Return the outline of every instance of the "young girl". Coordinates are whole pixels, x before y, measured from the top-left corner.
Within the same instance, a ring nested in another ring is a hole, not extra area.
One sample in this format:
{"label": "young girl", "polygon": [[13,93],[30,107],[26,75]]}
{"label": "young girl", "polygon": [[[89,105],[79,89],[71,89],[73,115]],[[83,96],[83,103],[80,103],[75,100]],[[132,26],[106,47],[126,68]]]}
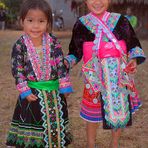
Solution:
{"label": "young girl", "polygon": [[49,29],[52,23],[52,13],[49,4],[44,0],[26,0],[22,5],[20,16],[21,22],[24,32],[24,33],[16,42],[13,47],[12,54],[12,73],[16,81],[16,86],[20,93],[14,113],[12,122],[11,123],[11,127],[8,134],[7,143],[8,146],[24,147],[31,148],[31,147],[38,148],[62,148],[68,145],[71,141],[70,133],[68,131],[68,121],[66,101],[63,95],[58,94],[67,94],[72,92],[71,84],[69,80],[69,77],[66,72],[66,68],[63,62],[63,55],[61,47],[56,38],[50,33],[48,33]]}
{"label": "young girl", "polygon": [[88,148],[94,148],[96,135],[97,123],[103,121],[103,127],[106,129],[112,129],[112,137],[109,148],[118,148],[118,140],[120,136],[121,128],[125,128],[127,126],[132,124],[132,113],[139,108],[141,104],[136,93],[133,80],[130,74],[134,74],[136,71],[137,64],[141,64],[145,59],[144,53],[131,25],[125,17],[120,14],[106,12],[109,4],[109,0],[85,0],[90,13],[78,19],[74,26],[72,38],[69,47],[69,54],[65,59],[65,63],[68,68],[72,68],[76,64],[83,58],[83,63],[82,70],[84,77],[84,89],[83,98],[82,98],[80,115],[87,123],[86,129],[87,133],[87,142]]}

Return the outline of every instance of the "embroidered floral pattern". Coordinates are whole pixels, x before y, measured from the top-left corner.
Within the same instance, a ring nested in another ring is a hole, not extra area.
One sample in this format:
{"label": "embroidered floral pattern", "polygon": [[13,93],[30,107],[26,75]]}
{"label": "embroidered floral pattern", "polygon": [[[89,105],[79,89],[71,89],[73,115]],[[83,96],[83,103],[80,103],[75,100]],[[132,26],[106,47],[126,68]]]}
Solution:
{"label": "embroidered floral pattern", "polygon": [[[27,35],[23,35],[16,43],[13,48],[12,55],[12,73],[13,75],[16,79],[17,89],[19,90],[20,94],[23,93],[28,92],[30,89],[27,84],[27,81],[34,81],[55,79],[59,78],[61,79],[67,77],[69,77],[66,70],[65,66],[63,63],[63,59],[64,59],[60,44],[58,43],[56,38],[47,34],[44,34],[43,41],[43,61],[41,60],[39,55],[37,53],[33,44]],[[71,83],[68,82],[70,78],[67,78],[67,87],[71,87]],[[62,89],[66,88],[64,83],[64,88]],[[59,85],[62,86],[62,85],[63,84]]]}
{"label": "embroidered floral pattern", "polygon": [[68,55],[65,57],[65,61],[66,59],[69,65],[67,65],[67,68],[70,69],[77,63],[77,58],[73,55]]}
{"label": "embroidered floral pattern", "polygon": [[[96,73],[98,78],[99,79],[94,81],[100,84],[100,88],[96,89],[101,92],[104,104],[105,116],[105,118],[107,122],[107,124],[113,128],[118,128],[125,127],[130,118],[130,114],[128,106],[128,99],[127,94],[122,94],[120,89],[118,85],[120,81],[120,72],[118,72],[120,69],[120,61],[125,60],[121,55],[120,59],[118,58],[114,59],[114,62],[112,62],[112,58],[111,57],[102,59],[98,57],[98,60],[94,60],[94,73]],[[116,20],[118,21],[120,15],[116,15],[116,19],[113,19],[114,21],[110,19],[109,23],[107,20],[107,17],[101,20],[92,14],[91,13],[86,16],[86,19],[90,19],[88,20],[97,27],[95,31],[96,39],[93,41],[94,45],[92,48],[93,53],[92,57],[93,58],[89,60],[95,59],[95,57],[97,57],[99,51],[98,51],[101,47],[102,38],[103,34],[104,33],[111,42],[115,44],[116,49],[118,49],[120,53],[124,55],[125,54],[122,49],[116,38],[111,32],[110,30],[113,30],[113,28],[116,24]],[[91,80],[92,76],[88,75],[89,78],[86,78],[89,82],[91,84],[90,78]],[[102,68],[103,73],[100,77],[100,72]],[[126,64],[126,60],[122,62]],[[85,25],[88,25],[87,20]],[[88,73],[92,72],[89,69]],[[84,74],[87,73],[85,69]],[[108,27],[106,24],[107,21],[108,23]],[[121,99],[125,99],[122,102]],[[103,77],[103,80],[100,79]],[[103,85],[102,85],[104,82],[104,88]],[[100,63],[101,61],[101,64],[97,64]]]}
{"label": "embroidered floral pattern", "polygon": [[38,54],[37,53],[35,48],[31,40],[30,40],[28,35],[24,35],[23,37],[25,42],[26,47],[27,45],[27,50],[29,57],[30,61],[31,59],[32,66],[36,75],[36,76],[38,80],[44,80],[49,79],[49,74],[51,69],[49,68],[51,67],[50,64],[50,45],[51,41],[50,40],[50,36],[49,36],[46,34],[44,34],[43,37],[43,60],[42,62]]}

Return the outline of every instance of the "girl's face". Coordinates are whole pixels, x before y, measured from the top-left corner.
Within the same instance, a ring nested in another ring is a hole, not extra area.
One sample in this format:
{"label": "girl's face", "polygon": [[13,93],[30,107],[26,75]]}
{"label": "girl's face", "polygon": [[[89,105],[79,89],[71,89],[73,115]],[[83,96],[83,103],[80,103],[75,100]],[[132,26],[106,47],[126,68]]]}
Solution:
{"label": "girl's face", "polygon": [[109,0],[86,0],[86,3],[89,10],[93,13],[99,16],[101,16],[108,8],[109,4]]}
{"label": "girl's face", "polygon": [[[42,37],[43,33],[47,31],[48,23],[48,21],[46,15],[41,10],[37,9],[30,9],[27,14],[23,22],[22,23],[23,28],[25,33],[26,33],[31,37],[32,41],[37,42],[42,41]],[[33,43],[36,44],[40,44],[38,43]]]}

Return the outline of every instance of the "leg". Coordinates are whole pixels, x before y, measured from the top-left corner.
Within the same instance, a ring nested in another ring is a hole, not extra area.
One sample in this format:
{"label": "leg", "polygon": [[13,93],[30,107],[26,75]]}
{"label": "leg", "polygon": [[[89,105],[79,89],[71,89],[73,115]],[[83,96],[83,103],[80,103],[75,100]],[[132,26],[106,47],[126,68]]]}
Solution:
{"label": "leg", "polygon": [[97,131],[98,123],[87,122],[86,124],[87,138],[87,144],[88,148],[94,148],[95,144],[96,136]]}
{"label": "leg", "polygon": [[121,129],[116,129],[118,130],[112,130],[112,140],[110,146],[110,148],[118,148],[118,144],[121,133]]}

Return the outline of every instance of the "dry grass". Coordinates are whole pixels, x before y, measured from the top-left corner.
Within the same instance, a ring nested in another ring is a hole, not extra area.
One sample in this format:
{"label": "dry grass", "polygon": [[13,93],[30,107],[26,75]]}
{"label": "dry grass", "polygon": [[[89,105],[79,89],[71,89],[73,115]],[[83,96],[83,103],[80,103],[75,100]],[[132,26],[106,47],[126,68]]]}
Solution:
{"label": "dry grass", "polygon": [[[0,103],[0,148],[5,148],[5,142],[6,134],[9,128],[9,124],[11,120],[18,93],[15,88],[14,80],[11,75],[10,68],[10,58],[11,46],[21,33],[22,32],[10,31],[9,30],[4,32],[0,31]],[[142,107],[136,115],[134,115],[134,122],[132,127],[125,129],[122,134],[120,142],[121,148],[148,148],[148,98],[147,94],[148,88],[147,82],[148,82],[148,62],[138,67],[138,72],[136,76],[136,83],[140,93],[143,103]],[[83,120],[79,118],[79,105],[81,100],[81,96],[83,87],[82,79],[79,76],[81,63],[72,70],[71,74],[73,85],[75,92],[67,99],[68,103],[70,120],[71,120],[71,128],[74,138],[73,144],[68,148],[85,148],[86,141],[85,124]],[[97,142],[100,148],[107,148],[109,144],[111,136],[110,135],[110,131],[103,130],[100,125],[98,131],[97,138]],[[67,51],[71,33],[69,32],[55,33],[58,37],[59,35],[65,54]],[[146,40],[141,41],[141,42],[147,56],[148,54],[148,49],[147,51],[148,43]]]}

